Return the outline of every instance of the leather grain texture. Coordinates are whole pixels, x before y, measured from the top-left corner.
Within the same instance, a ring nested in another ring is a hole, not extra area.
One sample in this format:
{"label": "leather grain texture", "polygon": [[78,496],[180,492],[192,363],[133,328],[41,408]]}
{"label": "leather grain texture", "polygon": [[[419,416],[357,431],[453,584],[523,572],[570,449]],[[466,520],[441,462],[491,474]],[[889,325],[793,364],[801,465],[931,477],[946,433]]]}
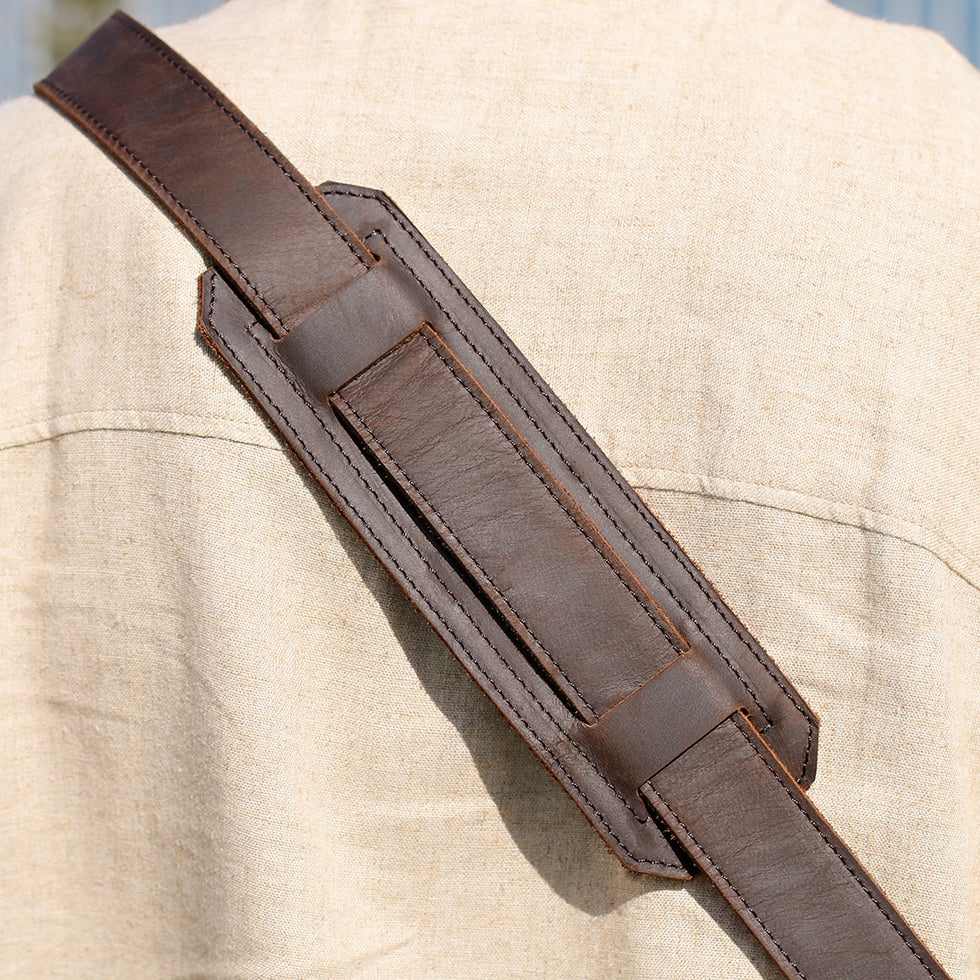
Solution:
{"label": "leather grain texture", "polygon": [[688,646],[570,498],[430,327],[426,325],[339,391],[332,401],[376,461],[407,495],[556,686],[586,721],[592,721],[626,698],[685,652]]}
{"label": "leather grain texture", "polygon": [[641,792],[787,975],[796,978],[938,980],[947,976],[862,867],[777,760],[750,723],[736,713],[650,781]]}
{"label": "leather grain texture", "polygon": [[[273,332],[283,333],[321,306],[325,297],[362,274],[374,261],[307,181],[220,92],[158,38],[122,12],[116,12],[34,89],[62,110],[114,156],[158,199],[251,304]],[[121,78],[135,98],[120,98],[116,84]]]}

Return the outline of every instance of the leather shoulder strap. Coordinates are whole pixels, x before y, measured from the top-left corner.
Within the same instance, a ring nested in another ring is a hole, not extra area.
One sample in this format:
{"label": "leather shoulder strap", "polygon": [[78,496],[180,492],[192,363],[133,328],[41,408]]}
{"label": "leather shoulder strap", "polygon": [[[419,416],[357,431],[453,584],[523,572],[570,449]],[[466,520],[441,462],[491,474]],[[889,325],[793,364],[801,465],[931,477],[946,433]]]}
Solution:
{"label": "leather shoulder strap", "polygon": [[369,253],[310,184],[274,146],[216,88],[154,34],[119,11],[36,86],[36,91],[57,105],[155,195],[274,333],[282,335],[322,305],[328,296],[374,265]]}
{"label": "leather shoulder strap", "polygon": [[683,879],[695,865],[706,873],[787,976],[812,980],[938,980],[947,976],[805,796],[816,762],[817,719],[787,680],[504,333],[392,202],[378,192],[330,184],[317,191],[196,71],[145,29],[118,13],[36,88],[127,167],[189,233],[216,265],[202,279],[199,330],[455,655],[573,798],[620,859],[633,870]]}

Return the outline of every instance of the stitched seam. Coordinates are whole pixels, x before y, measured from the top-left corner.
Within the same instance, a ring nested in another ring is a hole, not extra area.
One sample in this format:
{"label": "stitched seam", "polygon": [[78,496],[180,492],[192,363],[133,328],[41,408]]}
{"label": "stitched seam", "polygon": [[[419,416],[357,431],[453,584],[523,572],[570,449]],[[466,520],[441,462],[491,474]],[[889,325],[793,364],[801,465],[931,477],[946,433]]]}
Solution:
{"label": "stitched seam", "polygon": [[[722,651],[635,543],[630,536],[578,472],[562,451],[527,409],[522,400],[499,373],[496,368],[383,233],[379,229],[378,233],[396,257],[436,304],[467,344],[486,366],[497,381],[513,399],[526,418],[545,440],[594,502],[619,532],[633,551],[685,614],[703,637],[732,671],[767,722],[763,732],[771,730],[774,723],[738,665]],[[442,270],[431,252],[413,231],[387,203],[376,196],[351,192],[330,191],[337,194],[375,200],[382,205],[412,239],[465,304],[487,327],[515,363],[548,401],[583,447],[614,481],[643,519],[687,571],[674,546],[636,505],[623,483],[576,431],[558,402],[527,370],[488,318],[483,315]],[[810,732],[808,746],[812,745],[813,727],[800,704],[755,653],[741,632],[736,629],[737,634],[752,655],[769,673],[807,722]],[[728,618],[698,580],[688,571],[695,584],[729,623]],[[804,761],[804,769],[810,763],[808,754]]]}
{"label": "stitched seam", "polygon": [[845,856],[827,835],[793,793],[781,774],[770,763],[747,733],[736,722],[735,727],[779,784],[794,805],[818,834],[828,849],[832,852],[855,882],[873,903],[904,944],[934,980],[941,980],[910,942],[902,928],[892,917],[888,910],[879,900],[848,863]]}
{"label": "stitched seam", "polygon": [[[625,470],[644,474],[634,482],[630,481],[634,489],[696,497],[728,504],[744,504],[782,514],[799,515],[814,521],[881,536],[925,552],[974,589],[980,592],[980,560],[930,524],[909,518],[888,510],[878,510],[858,503],[800,489],[787,485],[711,476],[706,472],[694,473],[683,470],[659,469],[660,479],[650,477],[650,467],[630,467]],[[704,483],[697,490],[683,482],[693,478]],[[680,478],[677,483],[667,477]]]}
{"label": "stitched seam", "polygon": [[692,846],[698,851],[715,874],[723,880],[741,905],[744,911],[753,919],[801,980],[807,980],[805,975],[782,947],[755,910],[743,897],[728,877],[714,862],[697,840],[694,835],[669,804],[657,791],[651,783],[647,783],[643,791],[653,793],[657,800],[673,817],[676,822],[688,837]]}
{"label": "stitched seam", "polygon": [[[574,476],[628,543],[632,549],[694,625],[702,636],[734,674],[749,695],[767,724],[763,732],[770,731],[774,723],[741,670],[708,634],[645,556],[640,551],[624,529],[575,469],[560,449],[526,408],[521,400],[497,371],[494,365],[473,342],[462,327],[410,265],[382,231],[377,230],[369,236],[379,235],[390,251],[433,301],[471,349],[477,354],[499,383],[510,395],[528,420],[552,448]],[[808,721],[808,740],[804,768],[808,764],[813,735],[813,727]],[[444,273],[439,269],[449,284],[474,312],[479,313]],[[803,713],[801,707],[791,698],[795,706]],[[424,246],[415,238],[417,244],[425,251]],[[398,215],[390,212],[395,219],[400,220]],[[481,320],[489,326],[487,320],[481,316]],[[403,224],[403,228],[410,234],[410,230]],[[583,442],[583,446],[592,453],[588,446]],[[369,195],[348,195],[362,197]]]}
{"label": "stitched seam", "polygon": [[[466,647],[444,617],[429,603],[424,594],[381,541],[374,534],[369,525],[324,469],[313,452],[247,367],[229,346],[211,322],[211,327],[276,411],[280,418],[314,462],[320,474],[368,530],[373,541],[410,584],[418,599],[447,630],[473,665],[528,729],[535,741],[589,803],[590,807],[608,831],[634,860],[640,860],[631,853],[557,758],[536,734],[531,726],[496,684],[491,676],[466,651]],[[556,719],[503,658],[499,651],[465,609],[451,590],[408,536],[401,524],[366,480],[357,466],[327,427],[325,421],[281,363],[266,351],[260,339],[249,328],[249,334],[311,411],[325,433],[375,500],[422,562],[505,668],[521,686],[546,717],[560,730],[568,734]],[[642,819],[571,738],[569,738],[581,756],[612,790],[640,823],[647,823],[646,819]],[[663,862],[644,862],[667,867],[683,867]]]}
{"label": "stitched seam", "polygon": [[[55,427],[70,420],[89,419],[103,420],[116,418],[122,415],[136,415],[144,419],[164,417],[208,423],[220,422],[234,424],[239,424],[241,420],[230,415],[220,414],[204,414],[188,411],[115,408],[70,412],[56,412],[50,415],[30,416],[23,422],[0,428],[0,439],[9,438],[10,433],[26,428],[41,426]],[[84,431],[90,428],[96,430],[107,426],[94,425],[62,431]],[[119,428],[128,428],[139,432],[141,425],[130,426],[111,426]]]}
{"label": "stitched seam", "polygon": [[112,131],[102,123],[78,101],[58,86],[46,79],[45,83],[65,101],[72,106],[136,165],[176,208],[185,214],[236,272],[237,276],[247,290],[248,289],[282,328],[283,321],[237,263],[231,257],[188,208],[172,193],[164,182]]}
{"label": "stitched seam", "polygon": [[171,53],[146,34],[136,25],[127,20],[116,18],[116,22],[142,41],[160,57],[182,74],[210,100],[223,113],[229,117],[248,138],[289,180],[321,216],[344,243],[358,262],[365,268],[369,268],[368,264],[345,233],[339,229],[331,216],[323,210],[321,204],[260,139],[248,129],[243,119],[219,99],[200,78],[174,58]]}
{"label": "stitched seam", "polygon": [[[450,625],[428,601],[423,593],[382,542],[333,480],[293,426],[213,323],[214,290],[209,298],[207,320],[209,327],[267,400],[278,417],[308,454],[321,477],[360,521],[376,546],[400,572],[418,600],[443,626],[456,642],[460,651],[458,655],[467,661],[511,710],[528,737],[566,778],[608,834],[637,865],[683,871],[683,864],[640,858],[632,852],[558,758],[536,733],[530,723],[508,698],[478,661],[473,658]],[[259,337],[252,333],[253,323],[249,329],[249,335],[311,412],[327,436],[412,549],[494,654],[500,664],[520,686],[533,704],[558,730],[563,732],[578,755],[618,799],[639,824],[644,825],[651,818],[640,816],[545,706],[504,658],[409,537],[403,527],[387,507],[331,432],[315,407],[281,362],[267,351]]]}
{"label": "stitched seam", "polygon": [[[806,516],[814,519],[886,535],[917,547],[928,547],[910,535],[917,531],[923,538],[934,538],[939,543],[934,547],[947,550],[960,559],[976,565],[976,559],[935,526],[891,510],[879,509],[855,503],[853,499],[845,499],[792,486],[761,481],[712,475],[684,470],[636,466],[630,468],[643,475],[632,486],[649,490],[702,496],[712,499],[743,503]],[[669,485],[664,476],[711,481],[713,485],[694,490],[682,485]],[[816,511],[822,504],[834,508],[845,508],[859,516],[849,517],[822,514]],[[879,519],[902,525],[902,532],[894,532],[880,526]],[[766,498],[768,494],[784,494],[793,498],[793,502],[785,503]],[[947,565],[952,561],[929,546],[931,551]],[[720,482],[735,489],[715,488]],[[874,523],[862,522],[869,517]],[[652,474],[660,474],[658,481]]]}
{"label": "stitched seam", "polygon": [[650,620],[657,628],[671,647],[676,649],[676,640],[670,636],[652,612],[645,605],[630,583],[603,553],[587,529],[583,527],[565,505],[556,492],[537,471],[512,436],[474,394],[464,378],[460,376],[456,368],[433,342],[427,334],[423,333],[422,338],[450,371],[462,389],[478,406],[512,447],[525,465],[568,518],[571,523],[585,538]]}
{"label": "stitched seam", "polygon": [[442,531],[468,557],[484,576],[490,588],[508,608],[537,645],[542,653],[589,709],[592,713],[597,713],[594,707],[536,635],[531,627],[512,605],[508,598],[501,593],[483,567],[454,533],[440,512],[394,458],[367,422],[343,394],[337,391],[336,396],[360,423],[376,444],[385,458],[385,462],[391,465],[402,479],[414,490],[440,521]]}
{"label": "stitched seam", "polygon": [[175,428],[170,429],[139,426],[105,425],[66,429],[20,442],[0,445],[0,453],[37,446],[78,435],[91,435],[103,433],[174,436],[220,442],[225,444],[266,450],[281,453],[281,448],[247,439],[239,439],[229,436],[214,433],[196,432]]}
{"label": "stitched seam", "polygon": [[[677,545],[662,531],[628,491],[624,482],[610,465],[599,456],[572,424],[564,408],[550,392],[538,382],[516,355],[492,321],[484,315],[448,276],[426,244],[394,209],[391,203],[378,194],[332,189],[329,194],[373,200],[380,204],[416,244],[463,302],[485,325],[515,363],[553,408],[579,443],[615,483],[631,506],[675,558],[694,584],[743,643],[750,655],[757,661],[803,718],[809,729],[807,748],[803,766],[805,772],[809,767],[816,726],[799,700],[774,671],[755,651],[741,626],[704,586],[678,553]],[[515,394],[456,322],[446,314],[448,318],[501,384],[511,395],[526,417],[548,443],[635,553],[732,671],[751,697],[767,723],[766,732],[775,724],[762,706],[752,687],[736,664],[720,650],[628,534],[540,426]]]}

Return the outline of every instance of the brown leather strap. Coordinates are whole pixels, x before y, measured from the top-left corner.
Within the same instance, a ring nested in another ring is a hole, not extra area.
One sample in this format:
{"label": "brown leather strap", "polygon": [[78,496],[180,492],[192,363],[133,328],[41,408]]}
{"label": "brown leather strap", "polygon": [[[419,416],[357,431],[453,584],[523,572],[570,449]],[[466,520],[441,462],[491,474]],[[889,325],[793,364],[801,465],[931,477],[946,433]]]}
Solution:
{"label": "brown leather strap", "polygon": [[120,161],[185,229],[278,336],[316,311],[329,295],[361,275],[374,263],[369,253],[310,184],[292,165],[215,87],[151,32],[122,12],[114,14],[35,88]]}
{"label": "brown leather strap", "polygon": [[118,14],[38,87],[142,181],[185,226],[221,270],[202,279],[201,332],[459,659],[563,785],[629,868],[674,877],[687,875],[674,845],[701,866],[788,976],[822,980],[939,980],[946,975],[808,801],[799,785],[813,778],[817,721],[798,695],[512,344],[393,204],[377,192],[331,186],[318,193],[195,71],[144,29]]}
{"label": "brown leather strap", "polygon": [[[332,401],[378,463],[433,526],[450,551],[480,585],[489,602],[536,659],[539,667],[585,721],[592,722],[620,703],[685,652],[689,646],[560,485],[428,323],[337,392]],[[619,668],[611,672],[607,650],[615,650]]]}
{"label": "brown leather strap", "polygon": [[639,790],[789,978],[852,980],[937,980],[948,977],[745,718],[736,713]]}

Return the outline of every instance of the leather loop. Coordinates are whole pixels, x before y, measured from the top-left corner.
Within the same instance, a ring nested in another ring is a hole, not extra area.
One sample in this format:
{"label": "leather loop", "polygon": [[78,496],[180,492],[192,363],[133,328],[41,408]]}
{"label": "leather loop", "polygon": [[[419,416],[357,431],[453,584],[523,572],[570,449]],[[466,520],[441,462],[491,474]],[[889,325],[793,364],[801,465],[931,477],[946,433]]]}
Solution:
{"label": "leather loop", "polygon": [[[335,293],[306,321],[296,327],[276,344],[277,354],[313,396],[323,401],[349,381],[387,353],[424,323],[440,316],[438,308],[400,264],[387,257],[370,270]],[[371,322],[371,330],[363,329],[364,322]]]}
{"label": "leather loop", "polygon": [[703,657],[691,652],[676,659],[637,690],[612,707],[592,724],[583,726],[576,731],[576,738],[592,753],[614,784],[629,798],[638,798],[640,787],[742,706],[737,687],[706,667]]}

